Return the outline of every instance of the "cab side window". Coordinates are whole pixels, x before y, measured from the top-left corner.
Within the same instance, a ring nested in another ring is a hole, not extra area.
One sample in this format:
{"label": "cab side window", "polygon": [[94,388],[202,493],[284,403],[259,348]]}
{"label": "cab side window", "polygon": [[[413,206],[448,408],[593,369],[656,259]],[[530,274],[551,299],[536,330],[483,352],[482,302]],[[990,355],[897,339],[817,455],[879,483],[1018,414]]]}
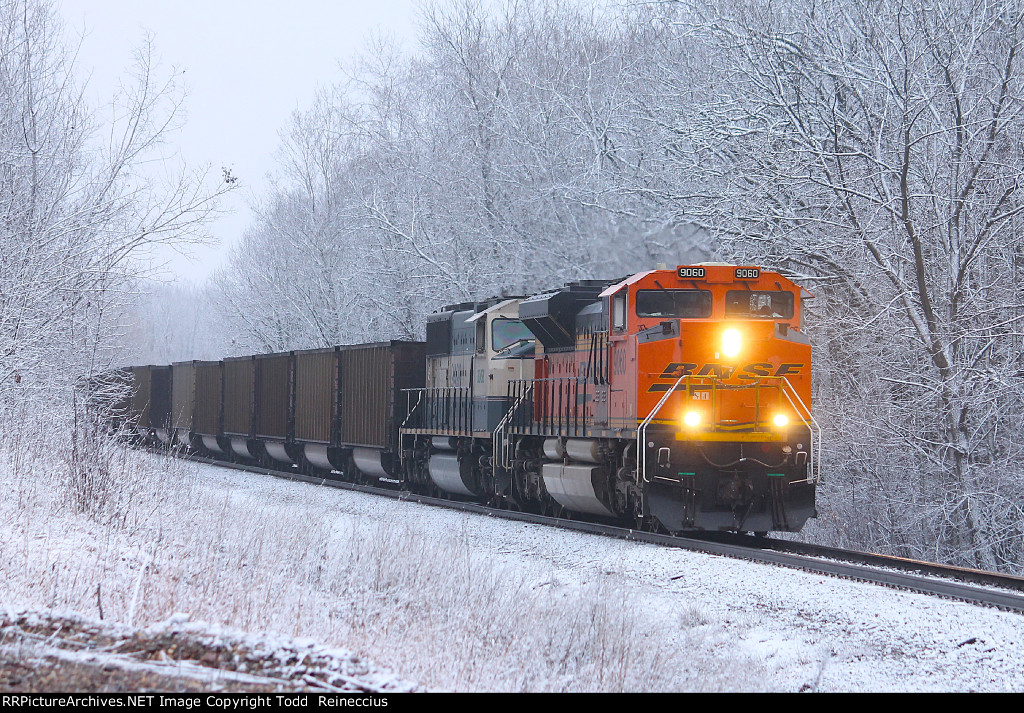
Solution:
{"label": "cab side window", "polygon": [[483,317],[476,321],[476,351],[478,354],[482,354],[486,352],[486,317]]}
{"label": "cab side window", "polygon": [[618,332],[626,330],[626,316],[627,312],[626,307],[627,294],[626,289],[612,296],[613,329]]}

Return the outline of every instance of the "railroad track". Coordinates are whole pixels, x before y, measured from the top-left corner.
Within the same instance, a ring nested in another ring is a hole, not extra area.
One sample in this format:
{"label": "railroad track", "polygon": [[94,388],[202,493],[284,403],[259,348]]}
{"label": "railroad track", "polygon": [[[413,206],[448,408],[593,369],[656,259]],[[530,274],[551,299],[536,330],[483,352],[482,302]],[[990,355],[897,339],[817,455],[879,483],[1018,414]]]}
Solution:
{"label": "railroad track", "polygon": [[242,463],[222,461],[191,454],[178,454],[183,458],[207,464],[323,486],[368,493],[396,499],[581,532],[764,563],[865,582],[1024,613],[1024,578],[909,559],[826,547],[777,539],[720,533],[686,537],[640,531],[624,527],[583,520],[572,520],[490,507],[475,503],[444,499],[395,490]]}

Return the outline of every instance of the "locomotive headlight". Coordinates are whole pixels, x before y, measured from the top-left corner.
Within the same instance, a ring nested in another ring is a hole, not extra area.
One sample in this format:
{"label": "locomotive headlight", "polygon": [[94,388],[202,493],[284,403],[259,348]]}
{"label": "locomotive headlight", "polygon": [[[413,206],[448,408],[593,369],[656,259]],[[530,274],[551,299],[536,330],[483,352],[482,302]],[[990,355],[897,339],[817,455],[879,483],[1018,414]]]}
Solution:
{"label": "locomotive headlight", "polygon": [[726,357],[734,357],[738,355],[741,349],[742,343],[742,336],[738,329],[730,328],[724,331],[722,335],[722,351]]}
{"label": "locomotive headlight", "polygon": [[701,420],[701,414],[696,411],[690,411],[685,413],[683,419],[683,423],[688,427],[692,428],[698,426]]}
{"label": "locomotive headlight", "polygon": [[779,428],[783,428],[788,424],[789,420],[786,414],[779,413],[774,416],[772,420],[775,426]]}

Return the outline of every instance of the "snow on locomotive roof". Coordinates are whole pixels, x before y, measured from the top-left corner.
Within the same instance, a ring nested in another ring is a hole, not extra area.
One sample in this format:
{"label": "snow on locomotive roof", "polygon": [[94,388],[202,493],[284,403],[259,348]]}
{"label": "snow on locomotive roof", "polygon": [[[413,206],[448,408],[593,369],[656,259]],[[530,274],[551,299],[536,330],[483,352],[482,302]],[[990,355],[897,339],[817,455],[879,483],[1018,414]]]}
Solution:
{"label": "snow on locomotive roof", "polygon": [[608,287],[602,292],[600,293],[599,297],[605,297],[617,292],[623,287],[634,283],[658,270],[648,270],[630,276],[623,280]]}
{"label": "snow on locomotive roof", "polygon": [[486,309],[476,313],[467,319],[466,322],[474,322],[489,313],[495,311],[521,300],[523,298],[511,298],[498,303]]}

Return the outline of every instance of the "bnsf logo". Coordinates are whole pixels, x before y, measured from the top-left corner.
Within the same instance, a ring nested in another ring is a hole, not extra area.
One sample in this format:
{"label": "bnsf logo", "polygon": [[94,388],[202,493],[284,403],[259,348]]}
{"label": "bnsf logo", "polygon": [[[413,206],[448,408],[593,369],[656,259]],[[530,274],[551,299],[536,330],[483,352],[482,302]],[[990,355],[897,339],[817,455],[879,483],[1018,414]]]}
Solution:
{"label": "bnsf logo", "polygon": [[[784,377],[800,376],[805,368],[806,363],[781,363],[778,368],[774,368],[771,364],[762,362],[747,364],[739,367],[713,363],[707,363],[701,366],[695,363],[669,363],[658,378],[676,380],[683,376],[705,376],[725,380],[731,379],[740,380],[753,380],[764,377]],[[672,385],[667,383],[654,383],[647,392],[667,391]]]}

